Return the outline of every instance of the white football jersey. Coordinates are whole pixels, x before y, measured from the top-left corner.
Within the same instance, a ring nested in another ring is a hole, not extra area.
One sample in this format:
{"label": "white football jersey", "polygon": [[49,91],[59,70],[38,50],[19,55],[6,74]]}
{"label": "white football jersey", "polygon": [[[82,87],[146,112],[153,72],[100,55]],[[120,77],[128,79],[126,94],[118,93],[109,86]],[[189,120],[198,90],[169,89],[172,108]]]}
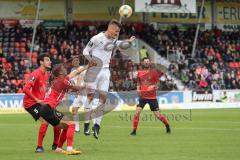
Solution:
{"label": "white football jersey", "polygon": [[105,36],[104,32],[100,32],[100,33],[92,37],[90,41],[88,43],[83,52],[84,55],[90,55],[91,57],[92,58],[96,60],[98,65],[99,64],[102,63],[101,65],[104,69],[104,67],[109,67],[110,60],[112,55],[112,52],[114,48],[114,47],[121,42],[115,39],[110,39]]}

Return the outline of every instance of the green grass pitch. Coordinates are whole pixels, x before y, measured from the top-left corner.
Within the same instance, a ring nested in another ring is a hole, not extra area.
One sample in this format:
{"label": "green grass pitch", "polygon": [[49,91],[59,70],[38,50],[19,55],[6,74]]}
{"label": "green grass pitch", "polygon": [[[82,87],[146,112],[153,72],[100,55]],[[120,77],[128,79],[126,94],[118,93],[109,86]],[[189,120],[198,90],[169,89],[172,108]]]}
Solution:
{"label": "green grass pitch", "polygon": [[85,137],[82,132],[75,135],[74,146],[82,151],[82,154],[77,156],[70,156],[54,154],[50,149],[53,135],[51,126],[50,125],[44,141],[45,152],[42,154],[35,154],[34,152],[36,145],[39,122],[34,122],[30,115],[26,114],[22,114],[0,115],[0,160],[30,160],[34,159],[39,160],[66,160],[64,159],[82,160],[169,160],[239,160],[240,154],[240,110],[236,109],[223,109],[215,110],[192,110],[190,114],[190,110],[178,110],[162,111],[169,117],[172,130],[172,135],[165,134],[165,128],[160,122],[151,117],[151,112],[145,110],[141,120],[137,136],[131,138],[130,134],[132,123],[129,116],[134,112],[113,112],[106,114],[102,123],[101,135],[99,140],[95,140],[93,136]]}

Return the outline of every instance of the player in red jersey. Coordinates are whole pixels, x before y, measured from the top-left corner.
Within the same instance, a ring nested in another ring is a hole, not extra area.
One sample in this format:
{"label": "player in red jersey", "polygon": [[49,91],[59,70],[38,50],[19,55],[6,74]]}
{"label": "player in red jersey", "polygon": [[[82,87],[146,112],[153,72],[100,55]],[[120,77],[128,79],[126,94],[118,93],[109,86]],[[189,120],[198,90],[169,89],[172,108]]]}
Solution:
{"label": "player in red jersey", "polygon": [[131,133],[131,135],[136,135],[137,127],[138,127],[139,119],[141,113],[146,103],[147,104],[148,103],[150,107],[151,110],[158,119],[163,122],[166,127],[166,132],[169,133],[171,132],[170,127],[166,118],[160,113],[157,98],[157,94],[156,92],[158,87],[159,81],[159,74],[156,70],[151,68],[151,63],[149,58],[144,58],[143,61],[143,65],[144,69],[142,70],[138,70],[137,74],[138,84],[137,88],[139,95],[139,103],[136,108],[136,110],[133,121],[133,129]]}
{"label": "player in red jersey", "polygon": [[[57,149],[54,151],[57,153],[63,153],[69,155],[73,155],[82,153],[72,148],[75,126],[74,122],[69,120],[64,114],[56,110],[56,107],[63,98],[66,92],[70,90],[81,91],[82,87],[71,84],[70,79],[71,79],[85,70],[92,66],[92,64],[90,64],[84,67],[80,67],[73,71],[69,74],[67,76],[67,70],[64,66],[63,64],[58,64],[53,68],[52,73],[54,77],[48,95],[44,100],[41,107],[40,106],[39,114],[42,118],[53,126],[58,126],[63,129],[61,134],[60,137]],[[67,139],[67,151],[63,150],[62,147],[64,143]]]}
{"label": "player in red jersey", "polygon": [[[38,63],[40,67],[31,73],[31,77],[29,81],[25,84],[23,88],[23,92],[25,93],[23,101],[24,105],[24,107],[33,117],[36,121],[39,117],[37,111],[41,102],[44,100],[47,87],[48,83],[49,75],[48,70],[52,69],[51,68],[51,61],[48,54],[40,54],[38,57]],[[38,143],[35,153],[40,153],[44,151],[42,144],[44,138],[47,131],[48,125],[48,123],[46,123],[42,122],[39,128],[38,139]],[[54,139],[52,147],[53,150],[55,150],[57,146],[58,141],[60,134],[60,128],[58,127],[54,127]]]}

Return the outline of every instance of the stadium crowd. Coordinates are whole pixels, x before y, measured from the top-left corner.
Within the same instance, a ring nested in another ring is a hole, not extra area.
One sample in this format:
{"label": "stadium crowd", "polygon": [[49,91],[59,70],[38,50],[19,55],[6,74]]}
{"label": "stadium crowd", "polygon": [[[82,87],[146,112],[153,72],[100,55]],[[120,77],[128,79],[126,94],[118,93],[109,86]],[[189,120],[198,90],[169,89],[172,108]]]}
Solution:
{"label": "stadium crowd", "polygon": [[156,40],[161,46],[155,46],[161,55],[162,54],[167,53],[169,57],[173,56],[172,63],[169,68],[169,72],[176,77],[181,80],[188,89],[199,90],[224,89],[240,89],[240,59],[239,55],[240,51],[240,31],[230,32],[225,32],[221,30],[216,28],[212,30],[208,30],[200,32],[194,58],[192,58],[192,47],[191,47],[194,40],[195,30],[191,28],[185,31],[180,31],[175,27],[170,30],[164,31],[160,31]]}
{"label": "stadium crowd", "polygon": [[[208,30],[200,32],[195,58],[191,57],[192,42],[193,42],[195,31],[192,27],[185,31],[181,31],[176,27],[166,30],[155,29],[153,25],[139,23],[127,24],[122,25],[124,26],[122,31],[121,38],[125,38],[134,35],[145,41],[158,51],[159,54],[166,57],[173,56],[172,63],[168,69],[169,73],[182,81],[187,89],[195,89],[199,90],[212,89],[235,89],[240,88],[240,65],[239,60],[240,40],[240,32],[224,32],[218,29]],[[32,34],[32,28],[24,28],[19,24],[12,28],[8,28],[1,24],[0,25],[0,93],[22,93],[22,88],[24,80],[28,79],[32,69],[37,68],[37,54],[45,51],[51,55],[52,64],[64,63],[71,69],[71,57],[74,55],[80,55],[81,64],[86,64],[82,51],[91,36],[105,29],[105,23],[89,23],[91,22],[80,25],[69,25],[65,28],[45,29],[38,25],[31,61],[32,67],[29,62]],[[142,67],[140,64],[135,64],[130,60],[123,59],[121,53],[117,52],[112,60],[111,64],[112,80],[110,86],[110,91],[127,91],[136,89],[136,70]],[[172,78],[162,73],[160,90],[167,90],[176,89],[176,85],[173,82]]]}

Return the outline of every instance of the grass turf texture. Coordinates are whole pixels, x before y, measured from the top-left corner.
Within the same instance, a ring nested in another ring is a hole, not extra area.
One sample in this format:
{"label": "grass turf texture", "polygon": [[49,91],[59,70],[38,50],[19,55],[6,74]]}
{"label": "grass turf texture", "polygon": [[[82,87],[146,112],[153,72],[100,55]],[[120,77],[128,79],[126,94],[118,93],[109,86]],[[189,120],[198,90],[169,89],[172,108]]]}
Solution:
{"label": "grass turf texture", "polygon": [[162,111],[169,117],[172,130],[172,135],[165,134],[165,127],[158,121],[151,118],[151,112],[144,110],[137,135],[133,137],[129,135],[131,130],[132,123],[129,116],[134,112],[113,112],[105,115],[102,125],[100,140],[95,140],[92,135],[86,138],[82,133],[83,129],[81,121],[81,133],[75,135],[74,146],[82,151],[81,155],[75,156],[57,155],[51,151],[52,137],[53,137],[52,128],[50,125],[44,141],[44,146],[45,152],[41,154],[34,153],[36,145],[39,122],[35,123],[31,117],[27,114],[0,115],[0,159],[3,160],[7,159],[12,160],[26,160],[35,159],[44,160],[48,159],[55,160],[71,159],[92,160],[97,160],[101,159],[108,160],[144,160],[148,159],[179,160],[224,160],[229,159],[234,160],[238,160],[240,156],[240,110],[234,109],[223,109],[219,110],[191,110],[191,116],[189,110]]}

